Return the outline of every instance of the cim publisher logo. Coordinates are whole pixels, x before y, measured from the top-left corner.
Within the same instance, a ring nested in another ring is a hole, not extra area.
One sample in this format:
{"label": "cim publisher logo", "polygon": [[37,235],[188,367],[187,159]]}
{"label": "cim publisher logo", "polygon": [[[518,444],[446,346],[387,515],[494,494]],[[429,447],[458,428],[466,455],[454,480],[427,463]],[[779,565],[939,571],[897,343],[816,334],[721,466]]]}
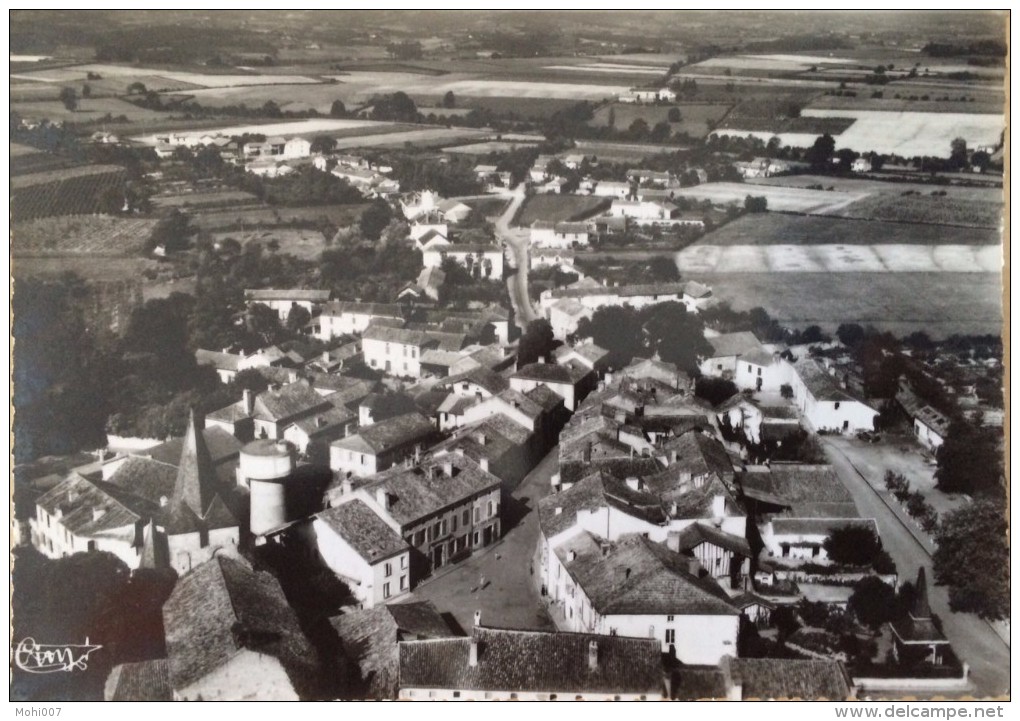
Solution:
{"label": "cim publisher logo", "polygon": [[84,644],[66,644],[60,645],[40,644],[30,637],[19,642],[15,648],[13,662],[16,667],[28,673],[41,674],[64,672],[83,671],[87,669],[89,656],[103,647],[99,645],[90,644],[87,636]]}

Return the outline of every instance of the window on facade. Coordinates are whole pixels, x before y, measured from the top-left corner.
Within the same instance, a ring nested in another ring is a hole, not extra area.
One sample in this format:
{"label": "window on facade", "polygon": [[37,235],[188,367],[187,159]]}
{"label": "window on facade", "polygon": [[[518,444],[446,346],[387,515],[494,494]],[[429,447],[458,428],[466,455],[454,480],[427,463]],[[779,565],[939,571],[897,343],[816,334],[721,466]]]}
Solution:
{"label": "window on facade", "polygon": [[384,574],[387,578],[388,577],[392,575],[392,565],[390,562],[386,562],[384,566]]}
{"label": "window on facade", "polygon": [[757,374],[759,377],[762,376],[762,370],[760,367],[757,372]]}
{"label": "window on facade", "polygon": [[747,368],[748,372],[753,372],[753,369],[750,363],[749,365],[748,363]]}
{"label": "window on facade", "polygon": [[400,590],[407,590],[407,576],[403,574],[400,578]]}
{"label": "window on facade", "polygon": [[363,454],[361,454],[360,459],[360,463],[363,465],[367,464],[366,463],[366,456]]}
{"label": "window on facade", "polygon": [[464,510],[462,517],[462,524],[467,527],[470,523],[470,514],[469,510]]}
{"label": "window on facade", "polygon": [[456,532],[458,527],[458,519],[455,514],[450,518],[451,526],[451,532]]}
{"label": "window on facade", "polygon": [[487,517],[492,517],[493,515],[493,503],[494,502],[490,501],[487,504]]}
{"label": "window on facade", "polygon": [[370,363],[372,367],[376,367],[377,363],[375,358],[370,359]]}
{"label": "window on facade", "polygon": [[401,569],[407,569],[408,558],[405,554],[405,556],[401,556],[400,561],[400,565]]}
{"label": "window on facade", "polygon": [[665,634],[665,642],[670,644],[675,643],[676,638],[676,634],[675,629],[666,629]]}
{"label": "window on facade", "polygon": [[668,615],[667,618],[667,622],[673,622],[674,620],[674,616],[672,615]]}
{"label": "window on facade", "polygon": [[840,402],[835,402],[834,407],[835,410],[839,410],[840,406]]}
{"label": "window on facade", "polygon": [[480,533],[476,532],[473,535],[473,545],[477,546],[479,543],[479,534]]}
{"label": "window on facade", "polygon": [[721,370],[723,369],[723,365],[721,364],[717,364],[717,370]]}
{"label": "window on facade", "polygon": [[383,587],[383,592],[384,598],[389,598],[391,595],[391,590],[390,585],[389,583],[385,583]]}
{"label": "window on facade", "polygon": [[476,523],[480,522],[481,518],[481,513],[480,508],[476,507],[474,509],[474,522]]}
{"label": "window on facade", "polygon": [[453,698],[460,698],[461,693],[459,692],[461,691],[454,691],[453,694]]}

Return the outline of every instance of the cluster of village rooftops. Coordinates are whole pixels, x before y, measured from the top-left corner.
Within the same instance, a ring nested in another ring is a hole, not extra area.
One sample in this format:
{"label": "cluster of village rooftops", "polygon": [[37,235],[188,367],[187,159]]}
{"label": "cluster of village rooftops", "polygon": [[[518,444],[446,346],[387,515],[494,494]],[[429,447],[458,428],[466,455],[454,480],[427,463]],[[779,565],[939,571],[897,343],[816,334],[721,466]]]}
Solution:
{"label": "cluster of village rooftops", "polygon": [[[454,312],[438,305],[445,259],[454,258],[480,277],[502,278],[502,248],[453,244],[450,231],[470,210],[426,191],[402,200],[412,242],[423,251],[423,273],[390,304],[334,300],[328,290],[252,289],[246,299],[288,317],[296,306],[309,312],[308,331],[328,349],[309,357],[271,345],[251,353],[205,348],[195,355],[227,384],[246,369],[259,373],[269,385],[203,417],[191,415],[184,438],[110,455],[73,472],[41,496],[17,536],[51,558],[92,551],[112,552],[130,568],[173,568],[180,579],[163,609],[167,656],[116,667],[106,685],[109,699],[290,699],[315,697],[324,668],[344,675],[347,697],[482,699],[852,697],[855,685],[839,660],[738,659],[737,640],[741,622],[767,626],[775,609],[807,598],[845,607],[851,588],[804,575],[802,565],[827,563],[825,542],[836,529],[859,527],[878,533],[874,519],[863,518],[831,466],[817,464],[765,462],[748,451],[811,432],[854,433],[873,430],[878,411],[857,394],[850,371],[800,348],[764,344],[750,332],[710,334],[700,375],[731,380],[740,392],[716,407],[694,395],[694,378],[671,363],[639,358],[622,368],[610,368],[606,349],[565,340],[600,307],[677,301],[695,314],[714,302],[710,287],[694,282],[607,286],[589,278],[542,294],[539,305],[561,344],[546,357],[520,364],[510,314],[496,306]],[[437,571],[498,547],[504,535],[504,504],[521,481],[556,447],[558,463],[546,495],[532,504],[539,520],[532,557],[535,599],[542,599],[559,632],[500,628],[500,619],[476,616],[471,629],[450,626],[446,610],[414,598],[415,588],[437,581]],[[309,641],[274,576],[253,569],[249,559],[270,543],[317,565],[348,586],[353,603],[329,621],[342,663],[321,658],[323,645]],[[938,663],[948,644],[929,617],[922,575],[915,612],[892,630],[897,652]],[[535,224],[531,265],[555,264],[576,272],[568,247],[587,244],[587,225]],[[906,390],[899,397],[920,441],[933,448],[942,442],[944,421]],[[611,205],[623,217],[661,199],[630,199],[630,190]]]}

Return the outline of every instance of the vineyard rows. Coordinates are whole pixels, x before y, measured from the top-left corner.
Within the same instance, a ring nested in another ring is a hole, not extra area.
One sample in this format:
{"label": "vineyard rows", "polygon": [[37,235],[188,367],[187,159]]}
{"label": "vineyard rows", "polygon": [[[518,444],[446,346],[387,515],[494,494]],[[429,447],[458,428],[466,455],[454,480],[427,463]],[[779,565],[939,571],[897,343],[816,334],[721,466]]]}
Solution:
{"label": "vineyard rows", "polygon": [[[11,217],[14,222],[61,215],[78,215],[94,213],[100,211],[100,201],[105,191],[111,188],[123,191],[125,184],[125,172],[123,168],[112,166],[94,166],[90,168],[78,168],[13,178],[11,184]],[[41,182],[32,182],[41,177],[47,178]]]}

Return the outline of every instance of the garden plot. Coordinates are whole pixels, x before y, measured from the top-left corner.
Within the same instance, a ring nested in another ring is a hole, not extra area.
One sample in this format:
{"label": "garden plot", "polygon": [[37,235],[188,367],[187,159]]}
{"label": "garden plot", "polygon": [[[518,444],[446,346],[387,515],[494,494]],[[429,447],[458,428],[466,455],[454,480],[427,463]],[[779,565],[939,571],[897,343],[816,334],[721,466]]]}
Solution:
{"label": "garden plot", "polygon": [[851,149],[858,152],[875,152],[900,155],[904,157],[927,156],[949,157],[951,142],[958,137],[965,138],[969,147],[995,146],[1004,127],[1002,115],[990,114],[939,112],[894,112],[867,110],[805,108],[801,114],[806,117],[854,117],[857,121],[837,137],[837,147]]}
{"label": "garden plot", "polygon": [[644,74],[652,76],[663,76],[664,69],[645,66],[641,66],[607,63],[586,63],[588,64],[568,65],[558,65],[542,66],[548,70],[560,70],[582,72],[595,72],[611,74],[622,74],[627,75],[640,74]]}
{"label": "garden plot", "polygon": [[708,200],[716,205],[726,205],[732,203],[742,206],[747,195],[767,197],[769,210],[820,214],[833,212],[844,206],[868,196],[868,192],[832,191],[825,191],[802,188],[775,186],[754,186],[742,183],[722,182],[724,183],[707,183],[677,190],[675,195],[700,200]]}
{"label": "garden plot", "polygon": [[833,58],[817,56],[809,56],[774,54],[764,55],[742,55],[730,57],[721,57],[711,58],[684,69],[711,69],[728,68],[736,70],[743,70],[773,72],[799,72],[807,70],[813,65],[830,64],[853,64],[854,61],[843,58]]}

